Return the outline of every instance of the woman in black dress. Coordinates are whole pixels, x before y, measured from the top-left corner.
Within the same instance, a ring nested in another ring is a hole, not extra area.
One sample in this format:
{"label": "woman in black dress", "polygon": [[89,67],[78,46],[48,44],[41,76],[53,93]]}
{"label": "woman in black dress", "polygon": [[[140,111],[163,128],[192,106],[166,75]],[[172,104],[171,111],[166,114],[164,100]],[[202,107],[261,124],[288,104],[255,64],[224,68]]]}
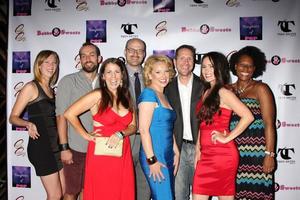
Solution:
{"label": "woman in black dress", "polygon": [[[60,199],[63,193],[61,176],[62,170],[62,164],[60,160],[60,152],[58,146],[58,135],[55,114],[55,104],[54,93],[52,87],[57,80],[58,74],[59,58],[56,52],[48,50],[43,50],[38,54],[34,63],[34,80],[27,83],[22,89],[18,95],[9,119],[10,123],[18,126],[22,126],[27,128],[29,136],[29,140],[27,149],[29,161],[31,162],[35,169],[37,176],[40,176],[43,185],[47,194],[47,199]],[[21,118],[21,114],[27,109],[28,113],[28,121]]]}

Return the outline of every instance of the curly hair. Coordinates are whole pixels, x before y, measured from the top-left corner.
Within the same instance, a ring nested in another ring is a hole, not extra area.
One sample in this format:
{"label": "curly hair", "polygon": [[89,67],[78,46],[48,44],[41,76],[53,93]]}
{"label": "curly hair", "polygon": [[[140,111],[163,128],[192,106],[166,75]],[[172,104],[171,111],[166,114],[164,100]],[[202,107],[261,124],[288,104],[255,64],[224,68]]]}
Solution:
{"label": "curly hair", "polygon": [[258,78],[256,77],[261,76],[266,69],[266,57],[264,53],[258,48],[253,46],[246,46],[235,53],[231,56],[229,61],[230,69],[234,75],[236,75],[236,71],[235,66],[239,61],[241,57],[245,55],[250,57],[252,59],[255,69],[254,73],[253,74],[253,78]]}
{"label": "curly hair", "polygon": [[204,87],[203,94],[209,89],[211,88],[211,91],[206,98],[203,103],[197,115],[200,120],[200,121],[204,121],[208,124],[211,124],[213,120],[213,116],[216,112],[220,111],[219,106],[220,108],[220,100],[219,91],[222,87],[230,82],[229,66],[228,62],[226,58],[222,53],[216,52],[209,52],[203,56],[201,63],[203,63],[204,58],[208,58],[212,64],[212,65],[214,69],[214,75],[216,80],[215,84],[212,89],[210,85],[208,82],[205,81],[202,72],[200,77],[204,82],[205,86]]}
{"label": "curly hair", "polygon": [[172,79],[173,78],[175,74],[175,70],[174,69],[172,60],[167,57],[168,56],[162,55],[151,55],[153,56],[149,56],[145,62],[143,73],[144,81],[145,86],[149,86],[151,84],[151,80],[149,79],[149,75],[152,71],[153,69],[153,65],[158,62],[161,62],[167,65],[170,73],[170,79]]}

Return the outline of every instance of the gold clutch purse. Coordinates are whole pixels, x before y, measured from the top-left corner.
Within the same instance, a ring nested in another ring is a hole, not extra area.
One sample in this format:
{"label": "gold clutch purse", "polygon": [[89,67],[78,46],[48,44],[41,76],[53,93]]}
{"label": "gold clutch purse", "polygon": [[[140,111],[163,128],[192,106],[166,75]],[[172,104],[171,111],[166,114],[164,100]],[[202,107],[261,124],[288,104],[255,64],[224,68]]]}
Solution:
{"label": "gold clutch purse", "polygon": [[123,144],[123,140],[120,140],[118,144],[115,148],[109,148],[107,144],[106,144],[109,138],[110,137],[97,137],[96,139],[95,146],[94,155],[102,155],[111,156],[120,157],[122,156]]}

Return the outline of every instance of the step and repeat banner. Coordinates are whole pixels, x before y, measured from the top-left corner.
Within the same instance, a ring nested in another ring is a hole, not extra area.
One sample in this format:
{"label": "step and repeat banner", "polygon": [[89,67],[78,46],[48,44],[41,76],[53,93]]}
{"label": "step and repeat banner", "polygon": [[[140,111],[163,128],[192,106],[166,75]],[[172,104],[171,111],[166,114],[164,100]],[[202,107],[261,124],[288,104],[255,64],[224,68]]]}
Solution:
{"label": "step and repeat banner", "polygon": [[[266,71],[263,76],[258,79],[268,83],[274,94],[277,108],[277,157],[278,167],[275,175],[276,185],[276,199],[283,200],[290,200],[299,199],[300,193],[300,80],[300,24],[300,3],[296,0],[189,0],[55,0],[10,0],[9,7],[8,69],[7,84],[7,106],[8,116],[19,92],[25,83],[33,79],[33,63],[38,51],[45,49],[55,50],[59,55],[61,60],[59,78],[77,71],[81,67],[79,63],[78,51],[84,41],[89,40],[99,46],[103,58],[124,56],[124,46],[128,39],[137,37],[143,39],[147,45],[147,56],[156,53],[162,53],[173,57],[177,47],[183,44],[192,44],[197,50],[197,60],[200,60],[202,54],[211,51],[219,51],[229,56],[234,52],[247,45],[257,46],[266,54],[268,62]],[[27,153],[28,134],[26,128],[13,126],[7,122],[8,194],[9,200],[18,200],[45,199],[46,195],[40,180],[36,175],[33,167],[28,160]],[[196,64],[195,73],[200,74],[200,65]],[[28,118],[26,111],[23,117]]]}

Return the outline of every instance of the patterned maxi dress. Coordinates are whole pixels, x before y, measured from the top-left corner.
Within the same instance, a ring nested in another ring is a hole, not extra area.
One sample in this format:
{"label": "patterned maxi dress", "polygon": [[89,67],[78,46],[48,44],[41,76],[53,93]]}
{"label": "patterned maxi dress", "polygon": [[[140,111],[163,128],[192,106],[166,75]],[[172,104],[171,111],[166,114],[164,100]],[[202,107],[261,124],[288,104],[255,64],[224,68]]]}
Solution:
{"label": "patterned maxi dress", "polygon": [[[274,198],[274,189],[273,174],[267,174],[263,173],[263,162],[265,155],[264,151],[266,147],[265,144],[264,125],[261,113],[260,106],[259,102],[255,99],[249,98],[241,98],[241,100],[251,111],[255,119],[249,127],[240,135],[235,139],[240,155],[240,161],[236,181],[236,199],[240,199],[263,200],[270,200]],[[233,113],[230,126],[231,131],[236,126],[240,118],[234,113]]]}

